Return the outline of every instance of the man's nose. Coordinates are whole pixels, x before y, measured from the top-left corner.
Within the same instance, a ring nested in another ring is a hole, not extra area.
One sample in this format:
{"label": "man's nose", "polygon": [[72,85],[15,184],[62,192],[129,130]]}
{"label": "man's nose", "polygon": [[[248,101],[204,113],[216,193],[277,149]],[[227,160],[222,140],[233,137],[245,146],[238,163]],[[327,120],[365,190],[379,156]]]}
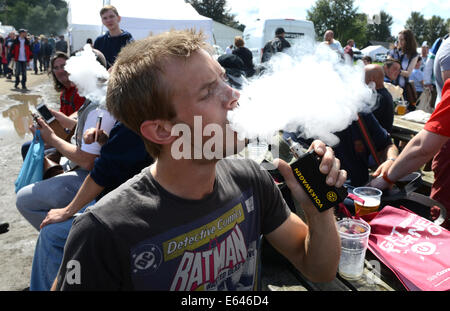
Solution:
{"label": "man's nose", "polygon": [[226,106],[224,107],[228,110],[232,110],[235,109],[238,105],[238,101],[240,97],[240,95],[239,91],[231,87],[229,87],[229,92],[227,97],[227,101],[225,103]]}

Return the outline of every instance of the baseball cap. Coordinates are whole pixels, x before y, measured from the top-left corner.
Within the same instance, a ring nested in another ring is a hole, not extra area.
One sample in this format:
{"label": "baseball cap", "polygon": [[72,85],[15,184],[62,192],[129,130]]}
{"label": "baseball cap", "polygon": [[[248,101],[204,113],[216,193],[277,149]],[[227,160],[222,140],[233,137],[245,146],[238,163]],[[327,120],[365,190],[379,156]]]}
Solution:
{"label": "baseball cap", "polygon": [[279,35],[285,33],[285,30],[281,27],[280,27],[276,29],[275,34],[275,35]]}

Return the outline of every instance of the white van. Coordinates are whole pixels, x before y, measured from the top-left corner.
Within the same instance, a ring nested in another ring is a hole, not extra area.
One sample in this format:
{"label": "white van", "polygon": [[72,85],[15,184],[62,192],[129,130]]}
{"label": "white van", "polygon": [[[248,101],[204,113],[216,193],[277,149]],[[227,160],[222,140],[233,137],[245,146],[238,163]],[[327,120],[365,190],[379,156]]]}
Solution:
{"label": "white van", "polygon": [[259,64],[261,60],[262,51],[266,43],[275,37],[275,30],[281,26],[285,31],[285,39],[292,44],[294,39],[301,37],[307,37],[314,41],[315,41],[315,31],[313,22],[304,20],[286,19],[267,19],[265,20],[258,20],[253,24],[248,26],[244,29],[243,36],[245,42],[245,46],[253,53],[253,60],[255,64]]}

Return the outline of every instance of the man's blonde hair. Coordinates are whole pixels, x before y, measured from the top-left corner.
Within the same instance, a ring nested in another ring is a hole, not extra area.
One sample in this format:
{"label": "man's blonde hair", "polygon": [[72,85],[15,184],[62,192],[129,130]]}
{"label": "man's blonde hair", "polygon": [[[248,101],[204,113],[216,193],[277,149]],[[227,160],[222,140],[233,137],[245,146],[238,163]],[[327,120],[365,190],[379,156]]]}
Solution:
{"label": "man's blonde hair", "polygon": [[[123,47],[114,64],[108,84],[106,103],[108,109],[115,118],[142,137],[140,130],[141,124],[147,120],[172,120],[176,115],[173,105],[171,101],[173,90],[164,77],[165,64],[174,58],[186,59],[199,49],[210,51],[210,47],[205,43],[205,38],[202,32],[197,32],[193,30],[179,31],[172,31],[133,42]],[[160,154],[161,146],[143,138],[147,151],[156,159]]]}
{"label": "man's blonde hair", "polygon": [[114,12],[118,17],[119,15],[117,9],[112,5],[105,5],[100,11],[100,16],[101,16],[105,13],[110,10]]}

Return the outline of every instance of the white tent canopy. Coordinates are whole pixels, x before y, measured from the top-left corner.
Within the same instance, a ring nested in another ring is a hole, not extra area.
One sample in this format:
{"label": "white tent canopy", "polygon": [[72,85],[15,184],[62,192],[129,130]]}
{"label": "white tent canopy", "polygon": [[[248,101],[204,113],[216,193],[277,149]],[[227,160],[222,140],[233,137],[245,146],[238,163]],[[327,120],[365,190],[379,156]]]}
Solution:
{"label": "white tent canopy", "polygon": [[[201,16],[197,12],[191,5],[184,2],[184,0],[174,0],[154,1],[132,0],[113,0],[107,2],[116,7],[121,17],[120,27],[131,33],[134,39],[137,40],[144,38],[151,34],[155,35],[168,30],[174,29],[178,30],[195,28],[201,30],[206,34],[208,42],[212,44],[213,34],[212,36],[213,23],[212,19]],[[68,28],[73,49],[78,49],[85,44],[88,33],[93,40],[99,35],[106,30],[102,25],[99,13],[104,1],[96,0],[70,0],[69,5]]]}
{"label": "white tent canopy", "polygon": [[121,23],[121,28],[131,33],[136,40],[144,38],[151,34],[155,35],[172,29],[181,30],[194,28],[198,30],[202,30],[206,35],[209,41],[212,42],[212,19],[199,15],[195,9],[189,4],[184,2],[184,0],[170,0],[158,1],[156,5],[154,1],[130,0],[111,0],[111,4],[115,6],[122,18]]}
{"label": "white tent canopy", "polygon": [[374,60],[376,55],[381,53],[385,54],[389,51],[386,48],[380,45],[375,45],[373,46],[369,46],[361,50],[361,51],[364,55],[369,56]]}

